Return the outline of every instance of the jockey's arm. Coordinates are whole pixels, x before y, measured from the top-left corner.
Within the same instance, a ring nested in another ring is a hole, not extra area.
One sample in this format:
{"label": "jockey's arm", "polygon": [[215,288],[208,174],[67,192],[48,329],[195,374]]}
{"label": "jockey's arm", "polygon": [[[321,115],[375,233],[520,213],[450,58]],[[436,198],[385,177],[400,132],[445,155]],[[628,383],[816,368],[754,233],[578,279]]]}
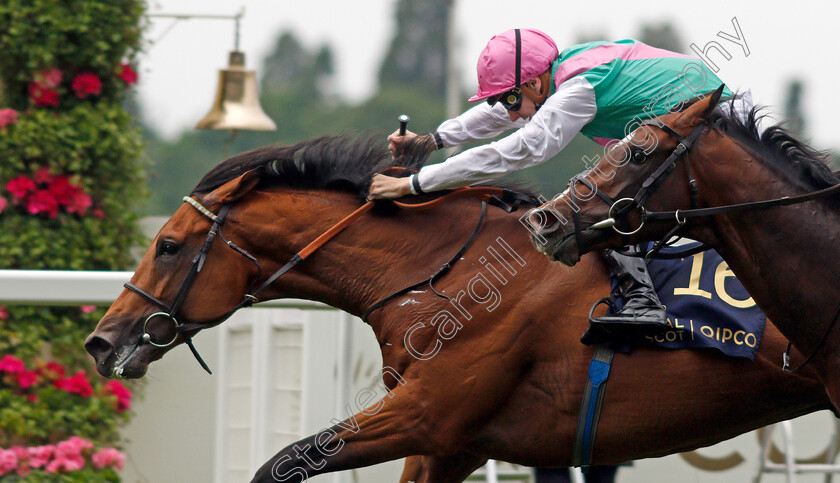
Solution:
{"label": "jockey's arm", "polygon": [[[480,140],[493,138],[508,130],[524,126],[527,122],[523,120],[512,121],[504,107],[500,104],[491,107],[488,103],[482,102],[454,118],[444,121],[436,130],[424,136],[429,138],[423,140],[429,147],[429,152],[447,147],[454,147],[473,140]],[[409,131],[404,135],[400,135],[398,130],[388,136],[389,149],[394,157],[401,149],[403,144],[413,142],[417,135]]]}
{"label": "jockey's arm", "polygon": [[522,169],[540,164],[558,154],[583,127],[593,119],[597,110],[594,90],[584,78],[576,78],[563,83],[555,94],[551,95],[536,114],[521,128],[501,140],[467,150],[441,163],[424,167],[406,183],[412,183],[415,176],[420,187],[424,192],[456,188],[494,179]]}

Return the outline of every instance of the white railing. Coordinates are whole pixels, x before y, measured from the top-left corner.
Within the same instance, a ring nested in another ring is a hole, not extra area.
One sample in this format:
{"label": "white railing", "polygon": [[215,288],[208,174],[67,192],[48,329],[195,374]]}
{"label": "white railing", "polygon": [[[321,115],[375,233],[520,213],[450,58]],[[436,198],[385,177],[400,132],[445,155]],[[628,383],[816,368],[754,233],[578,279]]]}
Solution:
{"label": "white railing", "polygon": [[[0,304],[9,305],[100,305],[111,304],[123,290],[123,284],[132,278],[133,272],[127,271],[82,271],[60,270],[0,270]],[[261,307],[303,308],[308,309],[337,310],[322,303],[299,299],[285,299],[262,302],[256,306]]]}

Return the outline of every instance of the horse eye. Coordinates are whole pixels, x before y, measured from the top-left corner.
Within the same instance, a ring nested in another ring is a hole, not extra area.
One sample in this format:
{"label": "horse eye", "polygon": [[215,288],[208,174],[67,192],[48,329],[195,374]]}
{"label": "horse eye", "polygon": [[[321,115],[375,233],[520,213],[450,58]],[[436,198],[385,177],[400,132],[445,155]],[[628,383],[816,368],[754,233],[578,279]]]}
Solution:
{"label": "horse eye", "polygon": [[179,245],[171,241],[163,241],[160,246],[159,251],[159,255],[175,255],[179,249]]}
{"label": "horse eye", "polygon": [[637,164],[643,164],[646,160],[646,156],[644,152],[642,151],[635,151],[633,154],[633,162]]}

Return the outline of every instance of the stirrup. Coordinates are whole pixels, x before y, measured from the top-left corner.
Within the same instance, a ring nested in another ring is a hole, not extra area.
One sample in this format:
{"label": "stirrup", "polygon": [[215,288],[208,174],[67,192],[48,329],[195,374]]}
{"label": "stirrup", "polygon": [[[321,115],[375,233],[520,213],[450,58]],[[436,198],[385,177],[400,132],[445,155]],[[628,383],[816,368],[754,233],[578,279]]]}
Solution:
{"label": "stirrup", "polygon": [[605,297],[596,301],[589,311],[588,318],[590,325],[595,324],[599,324],[594,321],[593,315],[596,308],[600,305],[605,304],[609,306],[612,310],[616,310],[616,305],[611,297]]}

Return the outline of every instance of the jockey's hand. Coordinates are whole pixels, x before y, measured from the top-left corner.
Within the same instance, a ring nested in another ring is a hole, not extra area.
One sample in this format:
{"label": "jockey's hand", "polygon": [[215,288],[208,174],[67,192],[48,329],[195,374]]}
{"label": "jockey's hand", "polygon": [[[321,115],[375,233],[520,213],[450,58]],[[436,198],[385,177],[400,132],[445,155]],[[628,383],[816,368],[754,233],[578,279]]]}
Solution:
{"label": "jockey's hand", "polygon": [[406,146],[410,144],[412,140],[416,138],[418,135],[410,131],[406,131],[406,133],[403,137],[399,134],[399,130],[393,132],[387,139],[389,142],[389,151],[391,152],[392,158],[396,158],[398,154],[402,153]]}
{"label": "jockey's hand", "polygon": [[411,194],[409,182],[409,178],[397,178],[379,174],[377,174],[373,176],[369,191],[368,200],[379,199],[393,199],[402,197]]}

